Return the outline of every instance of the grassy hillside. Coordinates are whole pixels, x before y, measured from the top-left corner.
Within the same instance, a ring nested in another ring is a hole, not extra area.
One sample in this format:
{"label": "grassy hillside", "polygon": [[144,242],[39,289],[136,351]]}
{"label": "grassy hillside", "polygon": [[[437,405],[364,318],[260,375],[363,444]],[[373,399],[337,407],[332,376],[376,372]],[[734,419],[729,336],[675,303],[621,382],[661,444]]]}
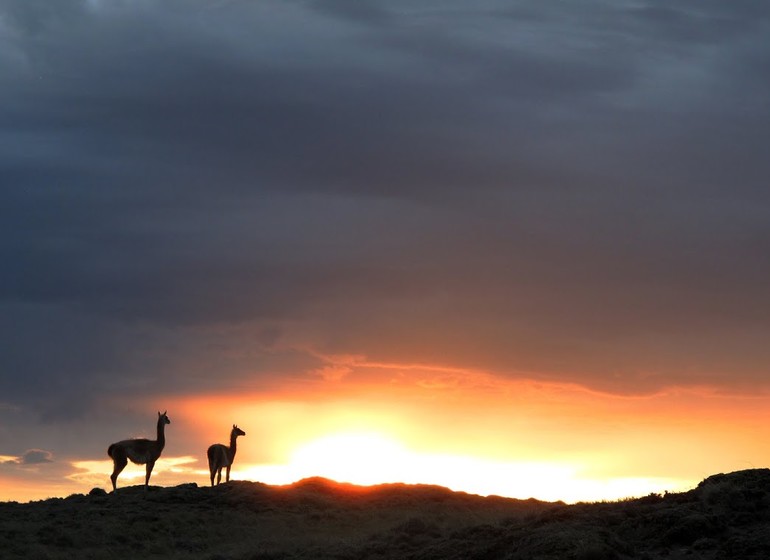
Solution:
{"label": "grassy hillside", "polygon": [[141,486],[120,489],[117,495],[105,495],[103,491],[25,504],[0,503],[0,558],[51,559],[69,558],[90,559],[154,558],[222,560],[332,559],[579,559],[770,558],[770,469],[757,469],[710,477],[690,492],[608,503],[570,505],[474,496],[432,486],[386,485],[365,488],[312,478],[287,487],[273,487],[251,482],[233,482],[213,488],[191,484],[168,488],[151,487],[146,493]]}

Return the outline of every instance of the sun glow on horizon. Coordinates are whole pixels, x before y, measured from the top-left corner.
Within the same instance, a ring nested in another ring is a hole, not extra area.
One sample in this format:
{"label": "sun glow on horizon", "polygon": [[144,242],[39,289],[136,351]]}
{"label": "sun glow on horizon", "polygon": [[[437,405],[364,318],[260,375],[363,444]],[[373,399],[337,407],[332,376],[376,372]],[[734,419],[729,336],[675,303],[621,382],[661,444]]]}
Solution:
{"label": "sun glow on horizon", "polygon": [[[755,435],[762,427],[761,417],[745,417],[745,397],[716,396],[707,392],[681,390],[635,397],[600,394],[569,385],[499,380],[493,387],[488,377],[480,377],[477,389],[467,384],[455,388],[451,383],[429,387],[395,375],[373,386],[368,378],[358,383],[321,382],[307,387],[290,387],[279,393],[187,398],[173,404],[179,415],[199,432],[202,442],[225,441],[225,426],[237,420],[249,435],[239,440],[238,455],[230,478],[282,485],[317,476],[360,485],[387,483],[433,484],[474,494],[570,502],[612,500],[688,490],[711,473],[737,470],[760,452]],[[729,416],[737,420],[734,426],[724,427],[719,419]],[[228,421],[223,423],[221,410],[228,410]]]}
{"label": "sun glow on horizon", "polygon": [[540,500],[574,502],[619,499],[669,491],[680,491],[691,487],[690,481],[658,478],[633,477],[594,479],[583,476],[581,466],[564,463],[525,461],[504,461],[449,454],[421,453],[410,450],[396,440],[379,433],[363,432],[351,432],[328,435],[311,441],[297,448],[287,464],[250,465],[234,471],[233,479],[256,480],[269,484],[285,485],[306,478],[317,476],[364,486],[387,483],[428,484],[443,486],[453,490],[482,495],[496,495],[520,499],[535,498]]}
{"label": "sun glow on horizon", "polygon": [[[319,477],[364,486],[393,483],[438,485],[457,491],[485,496],[490,495],[521,499],[533,498],[544,501],[573,503],[584,501],[614,500],[670,491],[682,491],[693,487],[693,481],[650,477],[588,477],[586,466],[558,461],[510,461],[453,454],[416,452],[395,439],[381,433],[359,431],[330,434],[302,443],[290,455],[286,463],[256,464],[241,464],[236,460],[230,479],[260,482],[272,485],[287,485],[306,478]],[[150,483],[163,486],[194,482],[208,486],[208,472],[197,458],[190,456],[164,456],[156,463]],[[107,487],[112,465],[110,459],[72,462],[77,471],[67,476],[70,481],[87,486]],[[119,479],[119,487],[143,484],[146,467],[129,463]]]}
{"label": "sun glow on horizon", "polygon": [[[201,486],[210,484],[205,451],[211,443],[227,443],[231,425],[236,423],[249,434],[238,439],[238,451],[230,478],[283,486],[306,478],[319,477],[366,486],[384,483],[429,484],[474,494],[572,503],[631,498],[655,493],[686,491],[711,474],[765,464],[770,450],[761,437],[770,415],[762,400],[685,389],[647,396],[602,395],[572,386],[536,382],[493,380],[478,373],[475,385],[470,372],[459,386],[446,382],[429,383],[432,370],[420,373],[410,369],[407,377],[388,369],[388,377],[294,383],[275,391],[159,398],[161,406],[174,411],[174,423],[165,452],[156,464],[149,484],[163,487],[193,482]],[[95,486],[111,490],[109,476],[113,465],[100,448],[97,460],[84,461],[55,454],[55,461],[32,466],[20,464],[18,458],[5,459],[0,475],[25,485],[39,470],[46,486],[25,491],[31,496],[86,492]],[[144,483],[145,466],[129,465],[119,478],[118,487]],[[21,495],[6,489],[3,498]]]}

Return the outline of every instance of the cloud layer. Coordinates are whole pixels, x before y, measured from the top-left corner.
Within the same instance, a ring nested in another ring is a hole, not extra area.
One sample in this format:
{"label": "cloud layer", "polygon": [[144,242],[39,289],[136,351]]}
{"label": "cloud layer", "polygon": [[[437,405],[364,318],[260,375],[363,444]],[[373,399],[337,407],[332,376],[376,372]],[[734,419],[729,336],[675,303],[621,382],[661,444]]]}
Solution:
{"label": "cloud layer", "polygon": [[195,391],[269,383],[321,369],[326,355],[359,355],[373,361],[433,364],[490,371],[496,375],[574,382],[599,390],[626,393],[654,391],[669,385],[712,384],[739,391],[767,383],[770,261],[770,162],[765,153],[770,137],[770,12],[757,2],[585,2],[575,6],[496,2],[368,1],[163,2],[5,0],[0,7],[0,251],[4,272],[0,277],[0,393],[8,406],[36,404],[48,420],[83,415],[101,394]]}

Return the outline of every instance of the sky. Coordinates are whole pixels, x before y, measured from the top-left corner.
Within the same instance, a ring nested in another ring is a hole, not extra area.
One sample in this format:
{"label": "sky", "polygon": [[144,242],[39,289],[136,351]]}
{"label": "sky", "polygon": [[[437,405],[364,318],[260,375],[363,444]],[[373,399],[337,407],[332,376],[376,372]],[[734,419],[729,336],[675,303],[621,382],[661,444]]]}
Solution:
{"label": "sky", "polygon": [[[168,411],[167,442],[151,484],[207,483],[206,446],[227,440],[233,423],[244,429],[232,477],[278,484],[316,475],[365,484],[395,481],[439,484],[467,492],[568,501],[610,499],[691,488],[709,474],[770,465],[770,291],[770,41],[770,8],[764,0],[576,1],[428,0],[0,0],[0,499],[25,501],[110,487],[108,444],[129,437],[154,437],[157,412]],[[142,482],[143,466],[121,474],[118,487]]]}

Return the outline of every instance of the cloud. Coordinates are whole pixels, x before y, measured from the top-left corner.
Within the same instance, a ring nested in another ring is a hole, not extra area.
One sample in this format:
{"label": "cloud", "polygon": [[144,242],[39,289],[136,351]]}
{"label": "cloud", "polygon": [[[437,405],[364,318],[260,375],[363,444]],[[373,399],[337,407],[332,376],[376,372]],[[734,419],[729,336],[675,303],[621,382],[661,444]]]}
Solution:
{"label": "cloud", "polygon": [[0,381],[5,398],[34,405],[47,422],[81,419],[99,409],[99,396],[260,384],[295,376],[342,376],[345,370],[327,369],[318,354],[362,355],[375,362],[425,363],[577,383],[614,392],[652,391],[671,384],[764,384],[767,321],[768,177],[767,72],[757,71],[770,56],[762,20],[751,3],[625,7],[598,1],[579,6],[448,2],[439,7],[421,2],[316,2],[145,3],[75,2],[5,2],[0,10],[1,174],[8,187],[0,193],[0,258],[7,272],[0,279],[0,370],[13,372]]}
{"label": "cloud", "polygon": [[54,462],[53,453],[49,451],[38,449],[29,449],[20,456],[0,456],[0,463],[4,465],[21,466],[27,466],[45,464]]}
{"label": "cloud", "polygon": [[48,451],[37,449],[30,449],[25,452],[20,459],[21,464],[26,465],[34,465],[53,462],[53,454]]}

